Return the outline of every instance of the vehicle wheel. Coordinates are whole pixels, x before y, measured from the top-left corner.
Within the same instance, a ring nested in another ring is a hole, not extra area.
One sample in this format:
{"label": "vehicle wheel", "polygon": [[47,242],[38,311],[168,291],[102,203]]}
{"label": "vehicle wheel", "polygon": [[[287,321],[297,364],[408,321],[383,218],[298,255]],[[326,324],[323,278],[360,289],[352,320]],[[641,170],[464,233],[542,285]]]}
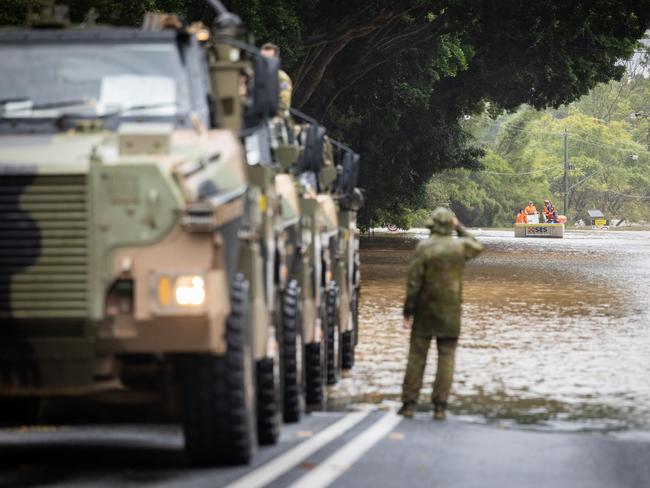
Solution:
{"label": "vehicle wheel", "polygon": [[347,331],[341,334],[341,347],[342,351],[341,356],[341,369],[348,370],[352,368],[354,364],[354,342],[353,331]]}
{"label": "vehicle wheel", "polygon": [[358,345],[359,331],[359,311],[360,293],[360,289],[358,286],[354,288],[353,295],[352,311],[353,315],[354,337],[354,346]]}
{"label": "vehicle wheel", "polygon": [[306,403],[313,407],[324,409],[326,405],[327,395],[326,385],[327,379],[327,331],[326,296],[325,290],[321,289],[320,294],[321,299],[320,301],[319,314],[321,322],[321,337],[319,342],[315,342],[305,345]]}
{"label": "vehicle wheel", "polygon": [[306,344],[305,351],[306,389],[306,404],[323,408],[325,404],[325,387],[323,366],[324,360],[323,348],[321,342]]}
{"label": "vehicle wheel", "polygon": [[283,417],[285,422],[298,422],[303,409],[302,386],[303,366],[302,362],[303,350],[302,335],[300,331],[300,310],[299,306],[300,290],[297,280],[292,280],[288,283],[283,297],[282,318],[282,372],[284,388],[283,393]]}
{"label": "vehicle wheel", "polygon": [[280,380],[279,365],[276,358],[265,358],[257,362],[257,426],[258,438],[260,445],[271,445],[276,443],[279,437],[281,420],[281,409],[278,404],[279,396],[279,386]]}
{"label": "vehicle wheel", "polygon": [[328,385],[333,385],[337,383],[340,377],[341,363],[340,357],[341,351],[339,342],[340,336],[338,320],[338,308],[339,304],[338,295],[338,286],[333,282],[328,288],[326,295],[326,300],[325,304],[326,308],[327,340],[327,381]]}
{"label": "vehicle wheel", "polygon": [[254,379],[252,352],[248,335],[248,283],[242,275],[237,275],[233,283],[231,293],[231,313],[227,320],[226,327],[227,352],[223,357],[206,354],[182,356],[177,363],[182,396],[183,422],[186,452],[192,463],[196,465],[242,464],[249,462],[256,450]]}

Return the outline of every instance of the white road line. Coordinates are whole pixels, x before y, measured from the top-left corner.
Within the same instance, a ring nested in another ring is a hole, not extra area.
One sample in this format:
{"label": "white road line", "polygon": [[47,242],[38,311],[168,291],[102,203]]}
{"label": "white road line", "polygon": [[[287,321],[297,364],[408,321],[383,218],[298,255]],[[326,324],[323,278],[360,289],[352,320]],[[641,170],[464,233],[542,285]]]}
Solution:
{"label": "white road line", "polygon": [[299,444],[288,451],[228,485],[224,488],[254,488],[263,487],[280,476],[319,449],[338,437],[368,416],[371,410],[365,410],[348,414],[340,420],[335,423],[308,440]]}
{"label": "white road line", "polygon": [[346,471],[373,446],[388,434],[402,419],[402,418],[394,413],[388,413],[373,425],[333,454],[316,468],[296,481],[290,488],[323,488],[328,486]]}

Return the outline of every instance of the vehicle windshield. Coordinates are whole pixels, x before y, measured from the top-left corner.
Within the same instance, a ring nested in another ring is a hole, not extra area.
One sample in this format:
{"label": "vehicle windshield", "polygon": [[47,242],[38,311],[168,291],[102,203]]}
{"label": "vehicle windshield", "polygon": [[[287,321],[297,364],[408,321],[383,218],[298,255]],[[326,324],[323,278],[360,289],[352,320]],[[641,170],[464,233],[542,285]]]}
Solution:
{"label": "vehicle windshield", "polygon": [[171,116],[188,113],[190,109],[189,83],[184,71],[178,50],[174,43],[145,43],[70,42],[66,43],[0,45],[0,57],[2,64],[0,75],[0,117],[56,117],[62,114],[91,113],[99,115],[116,112],[121,116]]}

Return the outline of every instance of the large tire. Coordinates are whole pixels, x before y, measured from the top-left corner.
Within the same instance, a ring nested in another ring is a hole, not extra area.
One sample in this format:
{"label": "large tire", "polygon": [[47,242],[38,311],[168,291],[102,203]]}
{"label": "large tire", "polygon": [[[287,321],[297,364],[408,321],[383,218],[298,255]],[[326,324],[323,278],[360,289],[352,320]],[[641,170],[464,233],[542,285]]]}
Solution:
{"label": "large tire", "polygon": [[335,283],[331,283],[327,290],[325,303],[326,309],[327,339],[327,384],[332,385],[336,384],[340,378],[341,366],[341,359],[340,334],[338,320],[338,308],[339,304],[338,293],[338,287]]}
{"label": "large tire", "polygon": [[261,445],[272,445],[276,443],[279,437],[281,421],[281,409],[279,406],[279,392],[280,380],[279,365],[276,358],[265,358],[257,362],[257,426],[258,440]]}
{"label": "large tire", "polygon": [[353,294],[352,312],[353,314],[354,336],[354,346],[358,345],[359,335],[359,313],[360,293],[360,289],[357,285],[354,289]]}
{"label": "large tire", "polygon": [[285,422],[299,422],[304,403],[303,396],[303,344],[300,323],[300,309],[299,305],[300,289],[297,280],[292,280],[288,283],[283,297],[282,308],[282,366],[281,370],[283,379],[283,417]]}
{"label": "large tire", "polygon": [[237,275],[233,283],[231,293],[231,313],[227,320],[226,329],[227,352],[224,357],[206,354],[182,356],[177,363],[182,396],[183,422],[186,452],[191,462],[196,465],[244,464],[250,461],[256,450],[255,408],[253,359],[248,332],[248,283],[242,275]]}
{"label": "large tire", "polygon": [[326,302],[326,291],[321,289],[320,294],[321,296],[319,312],[322,326],[320,341],[307,344],[305,348],[306,393],[306,402],[311,408],[324,409],[327,401],[327,392],[326,388],[327,378],[327,318],[325,302]]}
{"label": "large tire", "polygon": [[320,409],[324,408],[326,398],[325,395],[325,378],[323,365],[324,361],[323,347],[321,342],[314,342],[306,345],[305,350],[306,389],[306,404]]}
{"label": "large tire", "polygon": [[347,331],[341,334],[341,367],[343,370],[347,370],[351,369],[354,365],[354,355],[355,351],[354,340],[354,336],[353,331]]}
{"label": "large tire", "polygon": [[352,314],[353,328],[351,331],[347,331],[342,334],[341,342],[342,354],[341,352],[342,369],[347,370],[351,369],[354,365],[355,359],[355,351],[358,341],[359,319],[359,299],[360,291],[358,287],[355,287],[352,292],[352,297],[350,305],[350,309]]}

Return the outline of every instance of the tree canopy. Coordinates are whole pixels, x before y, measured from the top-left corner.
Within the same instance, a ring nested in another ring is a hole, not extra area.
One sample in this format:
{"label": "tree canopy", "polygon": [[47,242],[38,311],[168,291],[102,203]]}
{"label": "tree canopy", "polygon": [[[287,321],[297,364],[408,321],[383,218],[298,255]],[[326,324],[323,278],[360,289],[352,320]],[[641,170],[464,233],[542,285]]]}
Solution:
{"label": "tree canopy", "polygon": [[[536,108],[555,107],[573,101],[598,84],[621,76],[624,70],[618,60],[629,58],[638,40],[650,24],[650,0],[536,0],[371,0],[360,2],[337,0],[226,0],[227,7],[240,15],[260,42],[271,41],[281,46],[284,66],[294,80],[294,106],[323,121],[333,134],[363,154],[361,182],[367,193],[367,204],[361,216],[366,224],[386,222],[403,223],[408,210],[424,199],[426,184],[433,173],[455,167],[478,168],[483,152],[463,128],[462,117],[483,111],[487,101],[494,113],[526,103]],[[74,18],[79,21],[92,5],[100,14],[99,22],[138,25],[145,10],[176,11],[188,20],[212,21],[214,14],[203,0],[138,0],[124,3],[111,0],[68,0]],[[7,0],[0,21],[16,23],[29,0]]]}
{"label": "tree canopy", "polygon": [[628,58],[650,23],[650,1],[603,0],[599,1],[518,0],[370,1],[366,2],[278,0],[270,3],[233,0],[228,4],[258,29],[258,33],[282,46],[285,65],[295,82],[294,104],[325,122],[335,134],[363,154],[362,184],[367,190],[368,204],[362,216],[367,224],[384,220],[404,224],[407,208],[423,200],[425,184],[433,173],[452,167],[477,168],[482,152],[459,122],[467,115],[482,112],[487,101],[494,113],[526,103],[535,108],[556,107],[575,100],[600,83],[619,78],[624,70],[619,60]]}

